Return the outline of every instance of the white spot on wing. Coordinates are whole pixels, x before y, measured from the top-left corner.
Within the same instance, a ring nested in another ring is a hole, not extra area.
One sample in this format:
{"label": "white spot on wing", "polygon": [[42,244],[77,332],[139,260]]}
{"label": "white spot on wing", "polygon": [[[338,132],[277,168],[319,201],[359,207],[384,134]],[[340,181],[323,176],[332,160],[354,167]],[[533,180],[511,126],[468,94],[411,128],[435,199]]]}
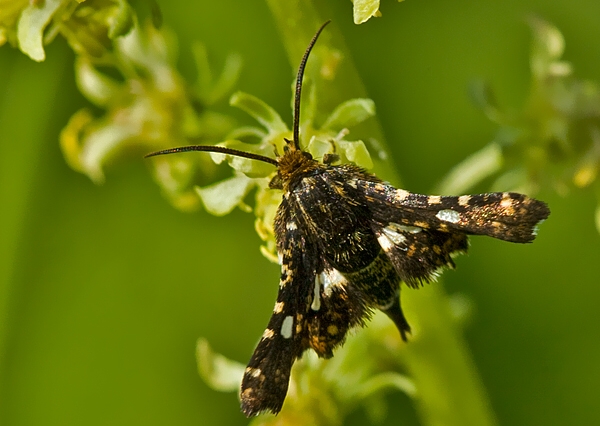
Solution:
{"label": "white spot on wing", "polygon": [[441,196],[437,195],[438,196],[429,196],[428,199],[428,203],[431,204],[440,204],[441,202]]}
{"label": "white spot on wing", "polygon": [[274,331],[268,328],[263,332],[262,339],[271,339],[274,335]]}
{"label": "white spot on wing", "polygon": [[347,282],[344,276],[337,270],[333,268],[326,268],[318,277],[320,282],[323,286],[325,295],[329,295],[331,293],[331,289],[336,286],[340,286],[343,287]]}
{"label": "white spot on wing", "polygon": [[388,251],[394,247],[394,245],[392,241],[388,238],[386,234],[383,233],[378,235],[377,239],[382,249],[387,252]]}
{"label": "white spot on wing", "polygon": [[256,378],[260,377],[262,373],[262,371],[260,368],[256,368],[248,367],[245,372],[246,372],[246,374]]}
{"label": "white spot on wing", "polygon": [[387,227],[389,227],[398,231],[406,232],[415,234],[421,232],[422,228],[421,227],[413,226],[409,226],[392,223]]}
{"label": "white spot on wing", "polygon": [[404,201],[410,194],[408,191],[401,189],[397,189],[396,192],[396,201]]}
{"label": "white spot on wing", "polygon": [[422,231],[422,227],[403,225],[391,222],[387,226],[383,228],[377,238],[380,245],[384,251],[388,251],[395,246],[397,249],[407,250],[407,247],[401,247],[406,244],[407,238],[407,234],[415,234]]}
{"label": "white spot on wing", "polygon": [[293,329],[293,316],[286,316],[282,324],[280,333],[282,337],[288,339],[292,337]]}
{"label": "white spot on wing", "polygon": [[[398,224],[390,224],[388,227],[384,227],[382,231],[389,240],[391,242],[395,245],[399,245],[406,242],[406,237],[402,233],[398,232],[398,226],[392,226]],[[381,247],[385,250],[383,246]]]}
{"label": "white spot on wing", "polygon": [[452,223],[456,223],[460,221],[461,217],[460,213],[456,211],[448,209],[444,209],[446,210],[440,210],[436,215],[437,218],[443,221]]}
{"label": "white spot on wing", "polygon": [[316,275],[318,276],[315,276],[314,291],[313,300],[311,305],[311,309],[315,311],[319,311],[321,306],[320,294],[321,282],[320,275]]}
{"label": "white spot on wing", "polygon": [[[388,251],[395,247],[397,249],[404,250],[402,251],[407,251],[409,247],[403,246],[402,247],[402,242],[395,243],[388,237],[387,233],[381,233],[383,234],[379,234],[377,238],[380,245],[383,250],[387,252]],[[402,237],[404,242],[406,239],[405,237],[397,233],[398,237]]]}
{"label": "white spot on wing", "polygon": [[459,197],[458,198],[458,204],[461,206],[465,207],[469,205],[471,198],[471,196],[469,195],[464,195]]}
{"label": "white spot on wing", "polygon": [[288,231],[292,231],[297,230],[297,226],[296,222],[292,221],[291,221],[287,223],[286,228]]}
{"label": "white spot on wing", "polygon": [[513,199],[509,197],[505,196],[501,201],[500,203],[500,207],[505,208],[512,207],[515,203]]}

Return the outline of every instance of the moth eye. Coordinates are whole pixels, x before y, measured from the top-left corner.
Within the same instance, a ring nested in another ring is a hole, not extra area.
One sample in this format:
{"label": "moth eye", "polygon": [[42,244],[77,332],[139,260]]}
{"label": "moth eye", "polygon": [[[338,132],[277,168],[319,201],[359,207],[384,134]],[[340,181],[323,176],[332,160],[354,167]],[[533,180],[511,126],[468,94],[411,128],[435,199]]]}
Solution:
{"label": "moth eye", "polygon": [[314,159],[313,158],[313,157],[310,153],[306,152],[302,152],[302,153],[304,156],[306,158],[310,160]]}

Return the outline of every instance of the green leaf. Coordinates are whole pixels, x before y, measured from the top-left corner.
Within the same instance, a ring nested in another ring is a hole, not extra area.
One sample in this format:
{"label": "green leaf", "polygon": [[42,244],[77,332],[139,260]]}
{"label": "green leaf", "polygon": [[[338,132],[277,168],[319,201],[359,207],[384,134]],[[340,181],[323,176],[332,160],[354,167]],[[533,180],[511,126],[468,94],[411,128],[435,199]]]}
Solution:
{"label": "green leaf", "polygon": [[340,149],[342,154],[350,161],[363,168],[370,169],[374,166],[368,150],[365,145],[362,141],[338,141],[337,144]]}
{"label": "green leaf", "polygon": [[564,51],[565,43],[564,38],[558,28],[547,22],[534,16],[528,20],[529,21],[534,37],[533,45],[530,59],[532,72],[537,79],[542,80],[548,75],[561,76],[565,76],[572,73],[570,63],[559,61]]}
{"label": "green leaf", "polygon": [[[252,178],[266,177],[272,174],[275,169],[271,164],[238,156],[226,155],[230,167]],[[268,157],[273,155],[273,147],[270,145],[264,145],[250,144],[235,140],[228,140],[222,145],[239,151],[248,152]],[[222,154],[216,153],[211,153],[211,157],[219,165]]]}
{"label": "green leaf", "polygon": [[133,27],[134,23],[133,16],[133,12],[126,0],[118,0],[118,6],[117,13],[110,19],[109,24],[108,35],[110,39],[114,39],[117,37],[127,34]]}
{"label": "green leaf", "polygon": [[220,354],[214,352],[206,339],[202,338],[197,340],[196,351],[197,364],[199,373],[203,380],[211,387],[216,390],[226,392],[238,391],[242,377],[244,372],[245,366],[229,359]]}
{"label": "green leaf", "polygon": [[277,112],[263,101],[256,97],[243,92],[235,92],[230,99],[230,105],[240,108],[249,114],[265,127],[272,134],[283,133],[289,130]]}
{"label": "green leaf", "polygon": [[498,143],[492,142],[482,149],[472,154],[457,165],[446,175],[438,189],[437,193],[444,194],[460,194],[469,192],[475,186],[485,179],[500,171],[503,165],[503,156],[501,147]]}
{"label": "green leaf", "polygon": [[353,9],[353,13],[354,23],[358,25],[363,23],[370,19],[371,17],[380,15],[379,10],[380,0],[353,0],[354,5]]}
{"label": "green leaf", "polygon": [[31,3],[25,8],[20,17],[18,25],[18,38],[20,50],[34,60],[39,62],[45,60],[45,53],[43,43],[44,30],[52,18],[57,9],[61,6],[62,0],[45,0],[41,6],[37,3]]}
{"label": "green leaf", "polygon": [[333,149],[332,143],[328,141],[324,141],[315,137],[312,137],[306,149],[316,159],[322,159],[325,154],[332,153]]}
{"label": "green leaf", "polygon": [[221,99],[228,93],[232,91],[240,75],[243,61],[241,55],[234,53],[229,54],[226,59],[223,70],[216,81],[213,80],[213,75],[205,45],[199,42],[195,42],[192,47],[192,52],[198,74],[195,86],[195,91],[200,100],[207,105],[212,105]]}
{"label": "green leaf", "polygon": [[223,216],[231,212],[237,206],[244,207],[243,199],[255,184],[254,180],[240,173],[238,173],[232,177],[218,182],[218,183],[204,187],[194,187],[200,197],[204,205],[207,212],[216,216]]}
{"label": "green leaf", "polygon": [[123,141],[139,136],[137,130],[127,125],[116,124],[110,120],[101,124],[88,134],[81,146],[80,160],[83,170],[91,180],[98,184],[104,182],[104,176],[103,167],[118,150],[122,145]]}
{"label": "green leaf", "polygon": [[212,104],[224,97],[224,96],[231,91],[237,82],[242,68],[242,63],[243,63],[241,55],[236,53],[232,53],[227,56],[223,70],[218,79],[212,86],[209,98],[207,99],[207,103]]}
{"label": "green leaf", "polygon": [[332,130],[337,132],[345,128],[354,126],[375,115],[375,103],[370,99],[362,99],[351,99],[339,105],[329,116],[321,127],[324,130]]}
{"label": "green leaf", "polygon": [[110,101],[115,99],[116,95],[120,92],[120,87],[117,82],[105,74],[98,71],[86,57],[82,56],[78,56],[75,63],[76,81],[79,89],[87,99],[99,106],[106,106]]}

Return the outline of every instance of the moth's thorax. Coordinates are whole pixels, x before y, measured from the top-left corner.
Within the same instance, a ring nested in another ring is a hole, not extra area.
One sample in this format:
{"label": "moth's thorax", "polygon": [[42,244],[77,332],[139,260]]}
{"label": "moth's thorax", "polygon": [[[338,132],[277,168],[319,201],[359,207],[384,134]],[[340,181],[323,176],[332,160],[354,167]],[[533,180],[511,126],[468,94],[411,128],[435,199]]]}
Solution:
{"label": "moth's thorax", "polygon": [[313,171],[323,167],[318,161],[314,160],[310,154],[296,149],[288,149],[282,157],[278,158],[278,168],[277,177],[278,183],[285,192],[289,191],[291,185],[300,178],[309,174]]}

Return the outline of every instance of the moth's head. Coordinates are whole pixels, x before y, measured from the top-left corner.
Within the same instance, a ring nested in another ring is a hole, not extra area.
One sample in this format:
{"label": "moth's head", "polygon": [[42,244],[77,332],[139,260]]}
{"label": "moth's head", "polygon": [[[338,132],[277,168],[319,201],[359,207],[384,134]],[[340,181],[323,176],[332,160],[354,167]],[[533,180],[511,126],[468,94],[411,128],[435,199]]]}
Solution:
{"label": "moth's head", "polygon": [[277,169],[277,173],[272,179],[269,184],[269,187],[273,189],[278,189],[287,190],[290,184],[295,181],[296,178],[319,168],[319,163],[314,159],[310,153],[297,149],[292,145],[289,144],[284,147],[284,154],[277,159],[278,164]]}

